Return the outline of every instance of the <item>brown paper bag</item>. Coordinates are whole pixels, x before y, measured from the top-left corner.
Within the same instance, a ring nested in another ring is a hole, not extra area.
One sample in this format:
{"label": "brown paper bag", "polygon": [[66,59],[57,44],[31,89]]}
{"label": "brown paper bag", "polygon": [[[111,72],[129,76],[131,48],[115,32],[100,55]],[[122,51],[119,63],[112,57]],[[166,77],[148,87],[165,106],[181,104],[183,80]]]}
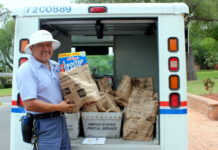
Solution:
{"label": "brown paper bag", "polygon": [[132,78],[132,84],[134,87],[145,88],[143,89],[153,90],[154,89],[153,84],[153,78],[151,77],[147,78]]}
{"label": "brown paper bag", "polygon": [[[131,107],[127,109],[126,108],[125,114],[125,118],[128,119],[143,119],[152,123],[155,123],[157,114],[154,114],[144,113],[143,110],[141,110],[140,111],[141,107]],[[135,110],[138,109],[140,110]]]}
{"label": "brown paper bag", "polygon": [[146,121],[143,119],[127,119],[124,124],[123,129],[123,139],[130,140],[134,140],[149,141],[153,139],[153,134],[154,126],[151,122],[147,121]]}
{"label": "brown paper bag", "polygon": [[153,97],[153,101],[154,100],[158,101],[158,97],[159,99],[158,94],[159,93],[154,93]]}
{"label": "brown paper bag", "polygon": [[128,105],[125,111],[125,117],[128,118],[136,119],[139,118],[144,118],[148,117],[153,118],[155,118],[151,120],[153,121],[154,119],[154,122],[157,114],[158,106],[158,102],[156,101],[147,101],[143,104],[137,105],[136,104],[134,105]]}
{"label": "brown paper bag", "polygon": [[116,91],[116,94],[117,98],[116,96],[115,100],[119,105],[123,106],[127,106],[128,102],[128,99],[131,93],[132,87],[131,83],[131,79],[128,75],[124,75],[122,78],[120,83]]}
{"label": "brown paper bag", "polygon": [[64,72],[60,72],[60,76],[61,88],[63,95],[65,99],[69,99],[71,103],[77,104],[76,105],[76,107],[71,111],[75,113],[79,111],[82,106],[87,103],[94,102],[100,99],[100,96],[98,88],[94,80],[92,79],[88,65],[89,64],[87,64],[80,67],[74,69],[70,71]]}
{"label": "brown paper bag", "polygon": [[108,93],[106,93],[102,95],[101,99],[96,102],[97,108],[100,110],[98,111],[105,112],[119,112],[121,111],[119,107],[117,105],[114,100],[114,96]]}
{"label": "brown paper bag", "polygon": [[133,105],[136,104],[138,105],[143,104],[147,101],[151,101],[155,98],[153,98],[154,92],[150,90],[140,88],[136,87],[133,87],[131,94],[129,98],[129,105]]}
{"label": "brown paper bag", "polygon": [[116,91],[114,90],[112,90],[109,92],[108,93],[114,96],[116,96]]}
{"label": "brown paper bag", "polygon": [[125,108],[128,104],[128,101],[120,98],[121,97],[115,96],[114,100],[115,100],[116,103],[120,106],[125,106]]}
{"label": "brown paper bag", "polygon": [[82,111],[85,112],[99,112],[95,102],[91,103],[90,103],[83,105],[83,107]]}
{"label": "brown paper bag", "polygon": [[113,91],[112,90],[111,85],[110,85],[108,80],[107,77],[103,77],[105,78],[97,79],[96,80],[97,84],[99,88],[99,91],[105,93]]}

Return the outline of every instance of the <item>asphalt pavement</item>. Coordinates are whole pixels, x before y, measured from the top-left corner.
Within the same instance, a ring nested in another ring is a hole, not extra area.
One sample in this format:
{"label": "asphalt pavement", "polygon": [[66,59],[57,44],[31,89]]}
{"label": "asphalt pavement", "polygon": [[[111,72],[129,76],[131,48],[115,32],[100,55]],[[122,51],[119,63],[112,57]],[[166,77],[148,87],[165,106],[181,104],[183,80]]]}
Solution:
{"label": "asphalt pavement", "polygon": [[0,103],[9,104],[11,103],[11,96],[2,96],[4,97],[0,97]]}
{"label": "asphalt pavement", "polygon": [[0,150],[10,150],[10,118],[11,120],[10,116],[10,112],[11,104],[10,106],[11,96],[6,96],[8,97],[0,97],[0,139],[1,137],[0,144]]}

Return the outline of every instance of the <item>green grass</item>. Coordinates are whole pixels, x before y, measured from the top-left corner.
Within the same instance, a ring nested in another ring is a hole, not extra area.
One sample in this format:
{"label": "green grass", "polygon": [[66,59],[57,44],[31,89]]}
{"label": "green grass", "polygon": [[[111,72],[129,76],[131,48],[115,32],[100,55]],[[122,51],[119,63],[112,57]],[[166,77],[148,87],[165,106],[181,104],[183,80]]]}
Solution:
{"label": "green grass", "polygon": [[10,96],[12,92],[12,88],[9,88],[5,89],[0,89],[0,96]]}
{"label": "green grass", "polygon": [[[210,93],[206,90],[205,91],[204,82],[203,80],[197,80],[195,81],[188,81],[187,88],[188,92],[191,93],[199,95],[208,94]],[[213,89],[213,93],[218,93],[218,79],[213,79],[211,80],[215,81],[215,85]]]}
{"label": "green grass", "polygon": [[213,93],[218,93],[218,71],[216,70],[204,70],[197,72],[197,74],[198,80],[194,81],[188,81],[187,85],[187,89],[189,93],[191,93],[199,95],[207,94],[210,93],[206,90],[205,89],[204,84],[204,80],[208,78],[213,79],[211,80],[215,82],[215,85],[213,89]]}
{"label": "green grass", "polygon": [[197,72],[198,81],[199,80],[203,80],[209,78],[214,79],[218,79],[218,70],[208,70],[210,71],[206,70],[204,70]]}

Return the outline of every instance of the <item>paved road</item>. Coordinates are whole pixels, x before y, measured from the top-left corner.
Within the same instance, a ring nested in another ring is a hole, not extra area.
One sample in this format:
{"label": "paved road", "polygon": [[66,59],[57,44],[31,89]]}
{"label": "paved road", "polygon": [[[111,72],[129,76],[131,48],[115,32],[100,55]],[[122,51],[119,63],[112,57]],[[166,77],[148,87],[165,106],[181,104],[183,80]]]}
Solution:
{"label": "paved road", "polygon": [[1,113],[0,118],[0,139],[1,137],[0,144],[0,150],[9,150],[10,148],[10,110],[11,106],[10,105],[11,97],[9,96],[7,97],[0,97],[0,115]]}
{"label": "paved road", "polygon": [[5,103],[10,104],[11,100],[11,96],[3,96],[5,97],[0,97],[0,103]]}

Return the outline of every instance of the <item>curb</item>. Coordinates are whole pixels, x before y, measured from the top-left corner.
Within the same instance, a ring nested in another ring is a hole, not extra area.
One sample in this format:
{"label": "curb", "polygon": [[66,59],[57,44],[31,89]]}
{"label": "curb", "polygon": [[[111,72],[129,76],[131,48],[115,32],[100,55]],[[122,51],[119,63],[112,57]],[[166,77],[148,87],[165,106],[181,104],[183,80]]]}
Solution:
{"label": "curb", "polygon": [[213,100],[211,99],[196,95],[188,93],[187,92],[188,102],[188,106],[206,115],[209,119],[214,120],[218,120],[218,101]]}

